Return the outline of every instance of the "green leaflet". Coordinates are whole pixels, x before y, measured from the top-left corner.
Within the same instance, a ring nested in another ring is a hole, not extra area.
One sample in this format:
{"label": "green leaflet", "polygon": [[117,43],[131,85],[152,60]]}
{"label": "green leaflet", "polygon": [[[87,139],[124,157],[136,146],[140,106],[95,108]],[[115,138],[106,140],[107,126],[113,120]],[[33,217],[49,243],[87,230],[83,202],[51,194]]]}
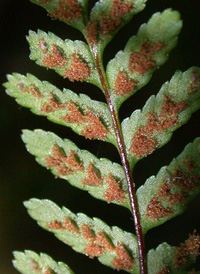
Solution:
{"label": "green leaflet", "polygon": [[132,165],[152,152],[156,149],[160,148],[168,142],[172,136],[173,132],[188,121],[191,116],[191,114],[200,108],[200,69],[196,67],[192,67],[185,72],[176,72],[171,81],[164,84],[158,94],[149,98],[142,110],[135,110],[130,117],[125,119],[122,123],[122,130],[126,147]]}
{"label": "green leaflet", "polygon": [[167,166],[161,168],[156,177],[154,176],[150,177],[143,186],[138,189],[137,194],[138,204],[141,217],[141,223],[145,234],[150,229],[161,224],[174,217],[182,213],[186,209],[186,205],[199,193],[200,189],[200,138],[196,138],[193,143],[188,144],[185,148],[184,151]]}
{"label": "green leaflet", "polygon": [[39,273],[44,274],[74,274],[74,272],[65,264],[61,262],[58,263],[54,261],[51,257],[47,255],[42,253],[39,255],[32,251],[27,250],[23,253],[24,252],[14,252],[14,256],[15,260],[13,262],[14,265],[17,270],[23,274],[35,274]]}
{"label": "green leaflet", "polygon": [[59,20],[80,30],[81,30],[85,27],[84,26],[88,19],[87,18],[87,7],[88,1],[86,0],[35,0],[30,0],[31,2],[40,6],[46,9],[47,11],[53,19],[59,19]]}
{"label": "green leaflet", "polygon": [[145,6],[146,0],[99,0],[94,6],[91,12],[90,19],[84,33],[85,36],[91,45],[97,44],[101,52],[103,52],[103,49],[118,31],[121,28],[132,19],[133,15],[143,10]]}
{"label": "green leaflet", "polygon": [[30,45],[31,54],[30,55],[30,59],[36,61],[37,64],[54,70],[60,75],[72,81],[85,81],[97,85],[100,89],[101,86],[94,61],[88,46],[87,44],[81,41],[74,41],[67,39],[63,40],[52,33],[46,33],[40,30],[39,29],[37,33],[29,30],[29,35],[27,39]]}
{"label": "green leaflet", "polygon": [[26,145],[28,151],[35,156],[38,162],[42,165],[50,169],[55,176],[66,180],[74,186],[87,191],[94,197],[105,201],[114,203],[130,208],[127,185],[123,167],[104,158],[99,159],[89,152],[84,150],[80,150],[76,145],[67,139],[63,140],[54,134],[40,130],[31,131],[25,130],[23,133],[22,138]]}
{"label": "green leaflet", "polygon": [[58,239],[71,246],[76,251],[87,255],[92,258],[96,256],[101,263],[118,270],[122,269],[134,274],[139,273],[138,250],[136,237],[132,234],[124,231],[117,227],[110,228],[109,226],[99,219],[95,218],[92,219],[81,213],[76,215],[64,207],[61,209],[55,204],[48,200],[32,199],[24,203],[29,213],[32,218],[37,221],[40,226],[49,231],[54,233]]}
{"label": "green leaflet", "polygon": [[[166,243],[160,244],[155,250],[153,249],[148,252],[147,257],[148,274],[165,274],[169,273],[178,274],[199,274],[200,272],[195,272],[197,271],[191,269],[191,265],[195,263],[196,259],[199,255],[200,239],[199,235],[194,232],[187,240],[178,247],[171,246]],[[187,269],[190,267],[190,270]]]}
{"label": "green leaflet", "polygon": [[109,110],[106,104],[91,99],[86,95],[82,94],[78,95],[70,90],[64,89],[63,92],[54,86],[47,82],[42,82],[30,74],[26,76],[14,73],[14,74],[8,76],[8,82],[4,85],[6,88],[9,95],[15,98],[17,102],[25,107],[29,107],[34,114],[46,116],[50,120],[56,123],[70,127],[74,131],[78,134],[84,136],[89,139],[97,139],[110,142],[116,145],[116,140]]}
{"label": "green leaflet", "polygon": [[111,94],[112,100],[116,107],[119,108],[121,104],[138,90],[148,83],[153,73],[156,69],[167,61],[169,52],[176,46],[177,38],[182,26],[182,22],[180,19],[180,14],[176,11],[172,11],[170,8],[161,13],[155,13],[148,22],[147,24],[143,24],[139,29],[137,35],[130,38],[124,50],[118,52],[114,59],[109,62],[107,66],[107,76],[111,90]]}

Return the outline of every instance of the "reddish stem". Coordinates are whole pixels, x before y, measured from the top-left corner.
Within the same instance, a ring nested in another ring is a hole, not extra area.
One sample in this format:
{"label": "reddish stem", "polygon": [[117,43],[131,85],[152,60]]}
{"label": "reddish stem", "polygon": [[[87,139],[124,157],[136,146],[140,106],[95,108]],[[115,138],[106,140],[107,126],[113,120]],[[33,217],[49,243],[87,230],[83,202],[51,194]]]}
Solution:
{"label": "reddish stem", "polygon": [[140,265],[140,274],[145,274],[147,273],[146,268],[146,260],[144,244],[144,240],[141,226],[138,207],[135,194],[135,190],[134,185],[131,174],[130,167],[127,156],[123,139],[120,126],[118,121],[116,112],[109,93],[107,82],[106,78],[100,64],[98,54],[96,49],[94,45],[91,48],[93,53],[96,64],[100,78],[101,84],[102,85],[107,102],[111,115],[117,140],[117,142],[122,163],[124,168],[125,174],[127,181],[130,200],[132,214],[134,221],[137,238],[138,244],[139,255]]}

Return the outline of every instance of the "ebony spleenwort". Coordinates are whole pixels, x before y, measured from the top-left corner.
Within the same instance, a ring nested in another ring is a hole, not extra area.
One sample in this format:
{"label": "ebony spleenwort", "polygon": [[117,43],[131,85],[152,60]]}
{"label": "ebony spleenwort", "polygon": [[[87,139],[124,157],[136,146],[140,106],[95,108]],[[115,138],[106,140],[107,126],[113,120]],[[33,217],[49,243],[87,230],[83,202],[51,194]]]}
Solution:
{"label": "ebony spleenwort", "polygon": [[[63,77],[73,81],[86,81],[99,87],[105,96],[108,105],[92,100],[84,95],[77,95],[68,89],[62,92],[49,83],[40,81],[31,75],[24,76],[17,74],[8,77],[9,82],[5,84],[8,94],[16,98],[18,103],[29,108],[36,114],[47,116],[51,121],[70,127],[79,134],[89,139],[97,139],[112,143],[118,148],[123,167],[104,159],[98,159],[89,152],[80,150],[70,140],[63,140],[54,134],[40,130],[23,132],[23,139],[29,151],[37,157],[38,162],[50,169],[55,175],[67,180],[73,185],[87,191],[96,198],[121,205],[131,209],[135,223],[136,235],[125,232],[116,227],[110,228],[100,220],[88,218],[85,214],[74,214],[65,208],[59,209],[52,201],[33,199],[25,203],[29,213],[42,227],[52,232],[61,240],[70,245],[77,251],[85,254],[92,258],[97,257],[102,263],[119,270],[123,269],[131,273],[147,274],[151,274],[180,273],[190,273],[186,269],[194,262],[199,253],[200,237],[195,231],[184,244],[177,248],[162,243],[157,249],[148,251],[146,264],[144,245],[144,235],[151,228],[157,226],[183,212],[187,203],[199,193],[200,146],[199,139],[188,145],[181,155],[167,167],[162,168],[156,177],[150,177],[136,193],[131,173],[136,162],[168,142],[174,130],[184,124],[199,107],[200,87],[200,70],[194,67],[183,73],[177,72],[169,83],[164,84],[157,96],[151,97],[142,110],[138,110],[120,124],[118,114],[121,104],[149,81],[153,72],[167,60],[168,54],[175,45],[182,25],[178,12],[169,9],[161,13],[154,14],[147,24],[142,25],[136,36],[131,37],[124,50],[119,52],[114,59],[109,62],[105,72],[102,57],[104,48],[122,26],[126,24],[133,16],[144,8],[146,0],[103,0],[96,3],[88,17],[86,0],[30,0],[46,9],[52,18],[56,18],[80,30],[89,44],[79,41],[62,40],[53,34],[40,31],[38,33],[30,32],[28,39],[31,51],[30,57],[38,64],[54,70]],[[40,257],[35,253],[27,251],[23,253],[16,252],[14,266],[24,274],[34,273],[72,273],[65,264],[55,262],[43,253]]]}

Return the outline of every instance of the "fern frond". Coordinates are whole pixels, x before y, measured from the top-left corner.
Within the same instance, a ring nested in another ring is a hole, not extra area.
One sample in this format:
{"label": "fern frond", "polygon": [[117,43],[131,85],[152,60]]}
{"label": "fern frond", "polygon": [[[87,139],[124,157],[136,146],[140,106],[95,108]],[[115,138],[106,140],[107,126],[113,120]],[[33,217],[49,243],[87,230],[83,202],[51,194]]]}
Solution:
{"label": "fern frond", "polygon": [[[31,51],[30,58],[39,65],[53,70],[63,77],[73,81],[84,81],[99,87],[104,94],[107,104],[90,99],[87,95],[75,93],[68,89],[60,90],[46,81],[42,82],[30,74],[26,76],[16,73],[8,76],[8,81],[5,85],[8,94],[16,99],[18,103],[30,109],[35,114],[45,116],[53,122],[70,127],[74,131],[85,138],[102,140],[114,144],[118,150],[123,167],[106,159],[99,159],[88,151],[81,150],[68,139],[62,139],[53,133],[40,130],[24,130],[22,138],[28,150],[40,164],[50,170],[55,176],[66,180],[72,185],[88,192],[95,198],[126,207],[131,210],[136,235],[125,231],[118,227],[110,227],[99,218],[90,218],[82,213],[75,214],[66,208],[60,208],[50,200],[31,199],[24,203],[30,216],[43,228],[54,234],[57,238],[77,251],[92,258],[96,257],[103,264],[117,270],[123,270],[133,274],[176,274],[193,274],[195,270],[189,270],[200,253],[200,237],[196,231],[179,247],[174,247],[164,243],[149,251],[146,263],[144,237],[148,230],[159,225],[180,214],[185,210],[187,205],[200,191],[200,137],[186,147],[182,153],[167,166],[161,168],[157,175],[149,178],[136,192],[131,173],[136,163],[167,143],[172,136],[173,132],[188,121],[192,113],[200,108],[200,68],[193,67],[184,72],[176,72],[171,81],[164,84],[158,94],[149,98],[143,109],[134,111],[131,116],[120,122],[118,110],[123,102],[149,82],[153,72],[167,61],[169,52],[175,47],[182,24],[179,12],[168,9],[161,13],[155,13],[148,22],[140,27],[137,35],[130,38],[124,50],[117,53],[114,59],[109,62],[105,71],[103,59],[104,48],[122,26],[128,23],[134,15],[144,8],[147,0],[100,0],[95,2],[88,17],[88,0],[29,0],[46,9],[52,18],[60,20],[81,31],[87,43],[81,41],[63,40],[52,33],[30,31],[27,38]],[[31,251],[15,252],[14,266],[23,274],[74,274],[65,263],[57,263],[46,254],[39,255]]]}
{"label": "fern frond", "polygon": [[27,39],[30,45],[30,59],[35,61],[39,65],[47,68],[55,70],[58,74],[72,81],[85,81],[96,85],[101,88],[101,86],[97,72],[96,66],[90,51],[88,45],[82,41],[74,41],[67,39],[65,41],[50,32],[47,33],[38,29],[38,32],[30,31]]}
{"label": "fern frond", "polygon": [[14,254],[14,258],[13,262],[14,266],[20,273],[25,274],[34,274],[38,273],[45,274],[74,274],[74,272],[65,264],[61,262],[55,262],[51,257],[47,255],[42,253],[39,255],[33,251],[27,250],[25,252],[21,252],[15,251]]}
{"label": "fern frond", "polygon": [[123,168],[118,163],[113,163],[107,159],[99,159],[89,152],[88,151],[80,150],[74,143],[67,139],[63,140],[56,135],[52,133],[39,130],[32,131],[24,130],[23,133],[22,138],[26,145],[28,151],[35,156],[38,162],[43,166],[51,170],[51,171],[55,176],[66,180],[74,186],[87,191],[94,197],[109,202],[116,203],[116,204],[130,208],[130,204],[129,199],[126,180]]}
{"label": "fern frond", "polygon": [[142,110],[138,110],[134,111],[130,118],[126,118],[122,123],[122,130],[127,150],[132,164],[136,162],[166,144],[171,139],[173,132],[188,121],[191,116],[191,114],[200,108],[200,69],[196,67],[193,67],[184,72],[176,72],[170,82],[166,82],[156,96],[151,96],[145,105]]}
{"label": "fern frond", "polygon": [[200,192],[200,138],[196,138],[192,143],[188,144],[180,155],[176,158],[167,166],[161,168],[156,177],[154,176],[150,177],[137,191],[138,204],[141,216],[141,223],[145,233],[150,229],[161,224],[174,217],[184,212],[188,203]]}
{"label": "fern frond", "polygon": [[30,74],[26,76],[15,73],[8,76],[8,82],[4,84],[9,95],[15,98],[20,105],[30,108],[33,113],[45,116],[50,120],[56,123],[69,127],[78,134],[84,136],[89,139],[97,139],[110,142],[116,145],[116,140],[111,117],[107,104],[93,100],[92,100],[86,95],[82,94],[78,95],[70,90],[66,89],[63,92],[53,85],[45,81],[42,82]]}
{"label": "fern frond", "polygon": [[124,270],[134,274],[139,272],[138,249],[136,236],[130,233],[124,231],[117,227],[110,227],[99,219],[95,218],[92,219],[81,213],[76,215],[64,207],[61,209],[55,204],[48,200],[32,199],[24,203],[27,208],[30,215],[40,226],[49,231],[54,233],[58,239],[71,246],[76,251],[84,254],[90,257],[90,258],[97,257],[101,263],[118,270]]}
{"label": "fern frond", "polygon": [[180,14],[176,11],[168,9],[161,13],[155,13],[146,24],[143,24],[140,28],[136,36],[130,38],[124,50],[118,52],[114,59],[109,62],[107,66],[107,77],[110,85],[112,101],[118,109],[121,104],[138,90],[148,83],[154,71],[167,61],[169,52],[176,46],[177,41],[177,37],[182,27],[182,22],[180,19]]}

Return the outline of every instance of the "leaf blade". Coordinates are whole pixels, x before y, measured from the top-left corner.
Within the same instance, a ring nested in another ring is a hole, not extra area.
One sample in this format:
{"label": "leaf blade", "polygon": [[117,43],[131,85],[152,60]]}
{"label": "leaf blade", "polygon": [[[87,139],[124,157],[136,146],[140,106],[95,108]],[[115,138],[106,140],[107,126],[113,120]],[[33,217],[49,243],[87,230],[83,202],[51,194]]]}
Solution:
{"label": "leaf blade", "polygon": [[101,0],[96,2],[91,12],[90,16],[90,20],[88,23],[84,32],[84,35],[91,45],[95,46],[102,52],[105,47],[109,42],[121,28],[131,20],[133,16],[143,10],[145,6],[146,0],[124,0],[126,1],[120,0]]}
{"label": "leaf blade", "polygon": [[65,264],[61,262],[56,262],[49,256],[43,253],[42,252],[39,256],[38,254],[34,252],[29,250],[25,250],[25,252],[21,252],[15,251],[14,254],[13,266],[21,273],[24,274],[30,274],[41,273],[45,274],[49,273],[54,274],[74,274],[74,272]]}
{"label": "leaf blade", "polygon": [[109,203],[114,203],[126,207],[130,209],[129,197],[124,170],[120,165],[103,158],[99,159],[89,152],[87,151],[81,150],[73,143],[67,139],[63,140],[56,135],[50,132],[46,132],[42,130],[29,131],[24,129],[22,138],[26,145],[28,151],[35,156],[38,163],[47,168],[57,177],[67,180],[72,185],[88,192],[95,198],[100,199]]}
{"label": "leaf blade", "polygon": [[92,219],[81,213],[74,214],[65,208],[60,209],[59,207],[49,200],[44,200],[32,199],[24,203],[30,216],[37,221],[40,226],[49,231],[54,233],[57,238],[67,244],[73,247],[74,250],[80,253],[86,254],[92,258],[97,257],[100,262],[108,266],[119,270],[123,269],[131,273],[139,273],[139,266],[137,244],[136,237],[132,234],[127,232],[123,232],[120,228],[116,227],[111,228],[99,219],[95,218]]}
{"label": "leaf blade", "polygon": [[47,33],[38,29],[38,32],[30,31],[27,37],[30,47],[30,59],[35,61],[39,65],[47,68],[48,69],[52,69],[60,75],[65,78],[67,78],[71,81],[85,81],[93,84],[101,88],[101,86],[96,66],[88,46],[85,42],[76,40],[77,41],[73,41],[69,39],[63,40],[54,34],[50,32]]}
{"label": "leaf blade", "polygon": [[184,212],[188,204],[200,191],[200,186],[199,182],[200,178],[200,138],[196,138],[192,143],[188,144],[180,155],[176,158],[167,166],[161,168],[156,177],[154,175],[148,179],[143,186],[138,189],[137,194],[139,209],[141,216],[141,223],[145,234],[150,229],[167,221]]}
{"label": "leaf blade", "polygon": [[70,1],[66,0],[65,1],[61,0],[31,0],[29,1],[44,8],[49,14],[53,19],[59,19],[59,20],[76,28],[81,31],[84,27],[87,20],[87,7],[88,1],[86,0],[74,0]]}
{"label": "leaf blade", "polygon": [[196,274],[200,273],[193,270],[187,270],[192,267],[190,266],[195,263],[198,256],[199,256],[200,238],[198,234],[195,232],[189,236],[189,238],[184,242],[186,243],[181,243],[179,247],[170,246],[169,244],[165,243],[160,244],[156,249],[152,249],[148,252],[147,256],[148,268],[148,274],[165,274],[169,273],[180,274],[188,274],[192,273]]}
{"label": "leaf blade", "polygon": [[182,26],[179,13],[170,9],[168,9],[161,13],[155,13],[146,24],[144,24],[140,27],[136,36],[131,37],[125,47],[124,51],[119,51],[115,57],[115,58],[110,61],[107,66],[107,75],[111,90],[111,95],[113,103],[114,103],[118,109],[122,103],[149,82],[153,72],[167,61],[169,52],[176,46],[177,38]]}
{"label": "leaf blade", "polygon": [[116,140],[112,123],[112,119],[107,105],[104,103],[92,100],[87,96],[83,94],[78,95],[70,90],[66,89],[63,92],[54,86],[45,81],[42,82],[30,74],[26,76],[15,74],[8,76],[8,82],[4,84],[9,95],[15,98],[20,105],[30,108],[32,112],[38,115],[46,116],[50,121],[69,127],[78,134],[84,136],[89,139],[97,139],[110,142],[116,145]]}
{"label": "leaf blade", "polygon": [[122,123],[122,130],[128,155],[132,164],[134,164],[141,159],[167,143],[171,139],[173,132],[188,121],[192,114],[200,108],[199,98],[200,96],[200,69],[196,67],[192,67],[183,73],[181,72],[176,72],[171,81],[164,84],[158,94],[149,98],[142,110],[137,110],[133,112],[130,118],[126,118]]}

